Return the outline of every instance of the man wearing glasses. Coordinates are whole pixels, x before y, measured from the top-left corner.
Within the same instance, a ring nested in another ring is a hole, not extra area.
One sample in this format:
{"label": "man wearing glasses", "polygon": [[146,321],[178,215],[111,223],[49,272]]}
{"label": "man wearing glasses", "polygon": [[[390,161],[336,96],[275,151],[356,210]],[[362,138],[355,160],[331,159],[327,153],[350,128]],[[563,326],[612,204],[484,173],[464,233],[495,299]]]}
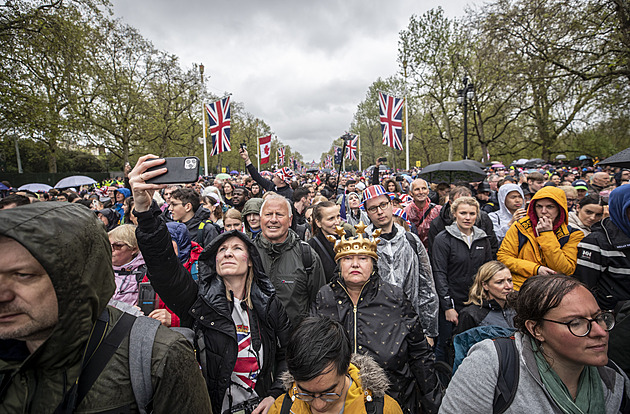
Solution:
{"label": "man wearing glasses", "polygon": [[376,412],[388,414],[403,413],[397,402],[385,393],[389,384],[386,374],[372,358],[366,355],[351,354],[351,345],[343,326],[337,322],[325,317],[311,317],[305,319],[294,332],[288,345],[286,357],[289,373],[285,377],[285,385],[287,392],[278,398],[270,410],[270,414],[332,413],[337,414],[341,412],[345,414]]}
{"label": "man wearing glasses", "polygon": [[366,230],[370,234],[376,229],[381,229],[381,241],[378,246],[378,264],[380,277],[385,281],[403,289],[412,303],[421,320],[425,335],[429,338],[437,337],[438,300],[435,288],[430,261],[426,249],[418,237],[393,221],[393,211],[390,196],[381,185],[373,185],[363,191],[363,207],[372,223]]}

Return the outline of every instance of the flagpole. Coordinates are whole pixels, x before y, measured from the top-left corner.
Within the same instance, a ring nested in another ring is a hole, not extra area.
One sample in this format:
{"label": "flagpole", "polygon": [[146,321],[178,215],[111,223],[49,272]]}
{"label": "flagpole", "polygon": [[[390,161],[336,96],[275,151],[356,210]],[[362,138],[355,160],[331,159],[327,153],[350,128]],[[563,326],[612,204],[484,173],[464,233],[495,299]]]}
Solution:
{"label": "flagpole", "polygon": [[405,124],[406,146],[406,171],[409,171],[410,166],[409,163],[409,144],[408,121],[408,112],[407,89],[407,76],[406,71],[407,67],[407,63],[406,58],[403,64],[405,83],[404,87],[405,89],[404,103],[405,107]]}
{"label": "flagpole", "polygon": [[363,171],[361,161],[362,163],[361,156],[361,145],[360,134],[357,134],[358,138],[358,155],[359,171]]}
{"label": "flagpole", "polygon": [[258,131],[257,126],[258,128],[258,123],[256,123],[256,133],[257,157],[257,168],[259,172],[260,170],[260,141],[258,135]]}
{"label": "flagpole", "polygon": [[202,113],[203,135],[203,139],[204,161],[204,175],[208,177],[208,166],[207,145],[207,130],[206,123],[205,106],[205,102],[202,101]]}

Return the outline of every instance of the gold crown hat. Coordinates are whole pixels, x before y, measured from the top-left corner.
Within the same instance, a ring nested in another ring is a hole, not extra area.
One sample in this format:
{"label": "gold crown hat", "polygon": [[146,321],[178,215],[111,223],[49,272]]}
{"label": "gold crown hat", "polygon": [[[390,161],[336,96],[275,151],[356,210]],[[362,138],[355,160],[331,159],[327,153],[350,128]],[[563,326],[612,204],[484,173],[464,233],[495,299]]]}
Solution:
{"label": "gold crown hat", "polygon": [[350,255],[364,255],[372,257],[376,260],[378,259],[377,250],[377,245],[380,241],[381,229],[376,229],[372,234],[372,239],[364,236],[367,226],[361,221],[360,223],[354,226],[357,231],[357,236],[346,240],[344,227],[337,226],[335,232],[340,236],[340,240],[331,235],[326,235],[327,239],[335,244],[333,249],[336,254],[334,260],[337,261],[341,258]]}

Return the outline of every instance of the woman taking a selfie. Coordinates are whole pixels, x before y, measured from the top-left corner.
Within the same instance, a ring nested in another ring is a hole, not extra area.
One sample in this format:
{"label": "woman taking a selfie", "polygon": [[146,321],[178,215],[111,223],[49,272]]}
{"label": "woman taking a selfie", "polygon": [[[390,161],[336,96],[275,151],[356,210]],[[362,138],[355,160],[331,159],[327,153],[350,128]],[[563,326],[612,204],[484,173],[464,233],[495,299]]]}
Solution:
{"label": "woman taking a selfie", "polygon": [[199,257],[199,279],[196,283],[178,259],[173,249],[170,237],[159,208],[152,201],[153,192],[163,186],[149,184],[144,181],[164,173],[164,169],[146,172],[149,167],[161,165],[162,160],[146,161],[156,156],[145,156],[140,158],[129,177],[135,200],[135,213],[138,218],[138,244],[145,258],[152,286],[164,301],[180,318],[180,326],[193,328],[198,357],[215,413],[234,413],[251,406],[246,411],[255,414],[265,413],[283,391],[278,375],[287,369],[284,357],[290,327],[287,315],[276,295],[273,286],[264,271],[258,251],[246,235],[236,230],[229,231],[219,235]]}
{"label": "woman taking a selfie", "polygon": [[[614,326],[615,319],[611,311],[601,311],[593,296],[584,285],[574,278],[563,275],[541,275],[529,277],[522,286],[517,299],[515,325],[518,330],[507,349],[516,354],[519,367],[515,391],[503,394],[503,401],[512,399],[504,413],[618,413],[623,403],[628,404],[628,379],[607,356],[609,332]],[[451,380],[440,408],[440,413],[493,413],[495,392],[499,373],[499,359],[494,340],[484,340],[474,345]]]}

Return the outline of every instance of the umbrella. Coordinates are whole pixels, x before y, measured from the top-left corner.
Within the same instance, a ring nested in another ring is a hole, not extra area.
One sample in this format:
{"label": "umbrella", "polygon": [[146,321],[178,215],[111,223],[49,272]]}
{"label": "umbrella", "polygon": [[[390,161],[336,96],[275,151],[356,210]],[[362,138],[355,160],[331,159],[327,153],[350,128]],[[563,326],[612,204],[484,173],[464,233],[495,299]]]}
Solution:
{"label": "umbrella", "polygon": [[232,174],[239,174],[239,172],[235,170],[233,170],[229,173]]}
{"label": "umbrella", "polygon": [[[579,156],[578,160],[581,160],[579,161],[590,159],[590,157],[586,155],[583,155]],[[616,153],[615,155],[617,155]]]}
{"label": "umbrella", "polygon": [[54,188],[49,185],[41,183],[32,183],[30,184],[25,184],[18,188],[18,190],[22,190],[34,192],[47,192],[51,189]]}
{"label": "umbrella", "polygon": [[9,187],[8,187],[2,183],[0,181],[0,191],[10,190],[9,189]]}
{"label": "umbrella", "polygon": [[556,159],[559,160],[563,160],[567,158],[566,155],[560,154],[556,156]]}
{"label": "umbrella", "polygon": [[618,167],[626,168],[630,168],[630,147],[629,147],[613,155],[598,163],[598,165],[608,165]]}
{"label": "umbrella", "polygon": [[220,179],[229,179],[232,177],[229,174],[225,173],[220,173],[216,175],[215,178]]}
{"label": "umbrella", "polygon": [[524,158],[522,159],[520,159],[513,163],[516,165],[522,165],[526,164],[529,160]]}
{"label": "umbrella", "polygon": [[483,180],[486,178],[486,174],[482,169],[470,162],[470,160],[464,160],[460,161],[447,161],[430,165],[426,167],[421,171],[420,176],[428,181],[436,183],[444,182],[449,184],[458,181],[474,182]]}
{"label": "umbrella", "polygon": [[319,168],[311,168],[306,170],[307,173],[314,173],[319,172]]}
{"label": "umbrella", "polygon": [[77,175],[78,176],[72,176],[66,177],[60,180],[53,188],[59,188],[78,187],[86,185],[96,184],[96,181],[90,177]]}
{"label": "umbrella", "polygon": [[498,164],[494,164],[490,167],[495,168],[505,168],[505,166],[501,163],[496,163]]}

